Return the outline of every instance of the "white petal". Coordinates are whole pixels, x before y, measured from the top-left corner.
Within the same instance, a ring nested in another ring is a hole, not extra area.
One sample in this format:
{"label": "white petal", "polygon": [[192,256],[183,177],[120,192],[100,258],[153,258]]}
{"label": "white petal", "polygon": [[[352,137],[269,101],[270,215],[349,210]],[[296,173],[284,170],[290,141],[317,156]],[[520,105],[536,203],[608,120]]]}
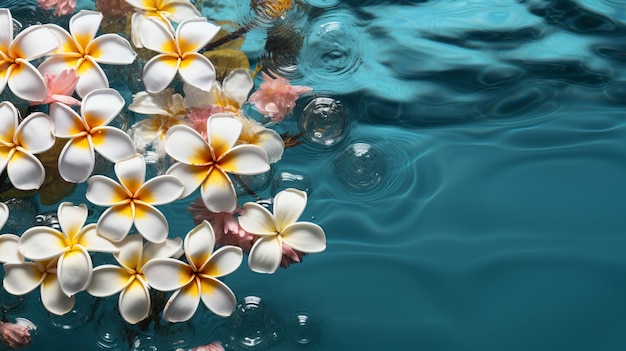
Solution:
{"label": "white petal", "polygon": [[53,228],[41,226],[37,226],[29,229],[24,232],[19,241],[18,248],[21,254],[26,258],[37,261],[45,260],[57,257],[66,251],[67,244],[66,244],[64,235]]}
{"label": "white petal", "polygon": [[168,222],[163,214],[152,205],[135,203],[135,227],[140,234],[147,240],[151,242],[158,243],[165,241],[169,232]]}
{"label": "white petal", "polygon": [[125,321],[131,324],[135,324],[145,319],[149,315],[150,309],[150,294],[147,286],[144,285],[139,279],[135,279],[120,295],[119,302],[119,308],[121,316],[123,317]]}
{"label": "white petal", "polygon": [[23,190],[30,190],[39,189],[43,183],[45,176],[45,171],[43,166],[39,160],[30,153],[21,151],[18,149],[14,155],[11,158],[7,167],[7,172],[12,184],[18,189]]}
{"label": "white petal", "polygon": [[214,168],[202,184],[201,191],[201,197],[206,207],[212,212],[226,212],[231,213],[236,209],[237,203],[236,193],[233,185],[228,176],[220,170],[216,168]]}
{"label": "white petal", "polygon": [[65,70],[78,68],[79,61],[82,62],[82,59],[75,54],[59,54],[57,55],[51,56],[46,59],[38,66],[38,70],[42,75],[46,73],[52,74],[56,76]]}
{"label": "white petal", "polygon": [[174,293],[168,301],[163,312],[163,318],[170,322],[180,322],[189,320],[194,314],[200,302],[200,288],[197,281],[193,281]]}
{"label": "white petal", "polygon": [[72,296],[79,292],[84,290],[88,287],[91,280],[92,272],[92,262],[89,253],[83,248],[77,245],[75,250],[66,253],[59,258],[57,273],[57,277],[62,291],[68,296]]}
{"label": "white petal", "polygon": [[169,98],[172,96],[172,90],[169,89],[162,92],[152,94],[144,91],[133,94],[133,101],[129,108],[131,111],[142,114],[149,115],[168,115],[172,113],[167,110]]}
{"label": "white petal", "polygon": [[143,258],[144,263],[156,258],[179,258],[183,253],[183,240],[178,237],[171,239],[167,239],[161,243],[156,243],[148,242],[144,245],[143,252]]}
{"label": "white petal", "polygon": [[58,48],[59,42],[54,34],[47,28],[41,25],[34,25],[26,28],[17,35],[13,41],[10,48],[10,54],[15,58],[19,57],[29,61],[39,58],[53,51]]}
{"label": "white petal", "polygon": [[127,236],[122,240],[116,243],[116,245],[119,250],[114,256],[117,261],[124,267],[130,270],[137,270],[140,266],[140,261],[143,260],[142,254],[143,246],[144,246],[142,237],[138,234],[132,234]]}
{"label": "white petal", "polygon": [[106,210],[100,217],[97,223],[97,230],[100,235],[114,242],[117,242],[123,239],[129,232],[132,226],[134,217],[134,208],[129,204],[123,204],[121,205],[114,206]]}
{"label": "white petal", "polygon": [[214,277],[220,277],[234,272],[241,264],[243,256],[241,247],[232,246],[228,245],[229,246],[224,246],[214,252],[210,257],[208,263],[201,270],[202,272]]}
{"label": "white petal", "polygon": [[[4,234],[0,236],[0,262],[3,263],[9,262],[14,263],[18,262],[22,262],[25,260],[18,250],[18,246],[19,236],[12,234]],[[1,204],[6,207],[3,202]]]}
{"label": "white petal", "polygon": [[307,253],[316,253],[324,251],[326,247],[326,239],[325,234],[322,228],[316,224],[307,222],[299,222],[290,225],[283,229],[281,236],[284,243],[296,250]]}
{"label": "white petal", "polygon": [[[200,12],[188,1],[169,1],[162,4],[161,10],[167,12],[171,20],[175,22],[181,22],[187,19],[201,16]],[[209,33],[206,34],[208,37]]]}
{"label": "white petal", "polygon": [[82,10],[70,18],[69,28],[72,36],[84,50],[90,42],[94,39],[100,27],[103,16],[100,12],[84,10]]}
{"label": "white petal", "polygon": [[93,147],[90,138],[87,136],[82,136],[70,140],[64,147],[59,155],[58,163],[59,173],[64,180],[74,183],[81,183],[87,180],[93,171],[95,164],[95,156]]}
{"label": "white petal", "polygon": [[184,190],[180,197],[183,198],[188,196],[195,191],[198,187],[205,179],[208,174],[209,167],[191,166],[180,162],[174,164],[168,169],[167,174],[174,176],[183,184]]}
{"label": "white petal", "polygon": [[177,161],[192,165],[205,165],[213,160],[212,154],[208,144],[201,135],[190,127],[185,125],[177,125],[168,129],[166,136],[166,142],[165,149],[167,153]]}
{"label": "white petal", "polygon": [[234,146],[240,135],[242,130],[242,123],[231,115],[227,114],[217,114],[208,119],[207,130],[208,143],[214,151],[217,159],[224,154]]}
{"label": "white petal", "polygon": [[54,132],[57,137],[64,138],[69,138],[77,136],[80,132],[86,132],[86,128],[82,119],[72,108],[64,104],[58,103],[51,103],[49,108],[50,116],[54,121]]}
{"label": "white petal", "polygon": [[42,303],[48,312],[58,315],[64,315],[73,309],[75,300],[73,296],[67,296],[62,290],[58,281],[58,278],[56,274],[48,274],[41,285],[41,292],[40,292]]}
{"label": "white petal", "polygon": [[8,8],[0,8],[0,50],[6,53],[13,39],[13,22],[11,13]]}
{"label": "white petal", "polygon": [[131,64],[135,59],[136,55],[127,40],[116,34],[103,34],[91,42],[87,50],[90,56],[92,56],[96,62],[100,63],[118,65],[124,65]]}
{"label": "white petal", "polygon": [[282,229],[298,220],[306,207],[307,200],[307,196],[306,192],[291,188],[289,188],[278,193],[275,197],[273,207],[273,212],[277,222],[278,228]]}
{"label": "white petal", "polygon": [[92,130],[92,142],[95,149],[98,153],[111,162],[118,162],[130,158],[135,154],[135,150],[133,142],[129,135],[117,128],[107,126],[103,127],[99,127]]}
{"label": "white petal", "polygon": [[282,157],[285,147],[284,142],[281,136],[273,130],[269,129],[263,129],[255,134],[256,139],[254,143],[263,149],[267,155],[269,164],[278,162]]}
{"label": "white petal", "polygon": [[23,295],[33,290],[40,285],[43,280],[44,276],[43,272],[40,269],[37,264],[30,262],[24,262],[20,263],[15,262],[4,264],[5,276],[3,282],[4,289],[12,295]]}
{"label": "white petal", "polygon": [[250,75],[247,70],[243,69],[236,69],[231,71],[228,76],[224,79],[222,88],[226,96],[231,99],[235,101],[241,107],[248,97],[250,90],[254,87],[254,83]]}
{"label": "white petal", "polygon": [[130,282],[133,277],[123,268],[113,265],[102,265],[94,268],[91,281],[86,291],[93,296],[98,297],[105,297],[117,293],[126,287]]}
{"label": "white petal", "polygon": [[100,235],[97,231],[97,223],[91,223],[82,228],[82,230],[78,233],[77,238],[77,243],[84,247],[87,250],[91,252],[97,252],[114,253],[118,252],[119,248],[114,244],[110,241]]}
{"label": "white petal", "polygon": [[[69,32],[68,32],[63,28],[55,24],[44,24],[43,27],[45,27],[51,34],[55,36],[59,44],[58,48],[51,53],[52,54],[58,57],[58,54],[68,53],[72,53],[79,54],[79,50]],[[42,71],[40,72],[44,73],[47,71]],[[49,72],[55,74],[55,72]]]}
{"label": "white petal", "polygon": [[0,203],[0,228],[1,228],[5,225],[7,220],[8,220],[9,215],[9,211],[8,207],[5,203],[1,202]]}
{"label": "white petal", "polygon": [[214,36],[219,32],[220,27],[208,22],[204,17],[197,17],[185,20],[178,25],[176,32],[176,37],[181,53],[197,52],[209,43]]}
{"label": "white petal", "polygon": [[147,91],[151,93],[156,93],[161,91],[168,87],[176,75],[180,63],[178,58],[162,54],[154,57],[145,64],[142,77]]}
{"label": "white petal", "polygon": [[181,261],[170,258],[159,258],[148,261],[143,267],[143,273],[149,285],[154,288],[161,291],[170,291],[178,289],[192,281],[194,279],[194,275],[189,266]]}
{"label": "white petal", "polygon": [[44,78],[38,70],[28,62],[22,59],[17,59],[8,78],[8,85],[11,91],[18,97],[24,100],[31,101],[41,101],[46,98],[47,90]]}
{"label": "white petal", "polygon": [[277,225],[273,216],[265,207],[253,202],[247,202],[243,208],[242,215],[238,217],[239,225],[247,232],[257,235],[273,235],[277,234]]}
{"label": "white petal", "polygon": [[91,92],[100,89],[108,88],[109,84],[108,79],[101,67],[91,58],[87,56],[85,58],[77,69],[77,73],[80,77],[75,90],[79,96],[84,97]]}
{"label": "white petal", "polygon": [[226,317],[230,316],[236,305],[236,298],[233,292],[222,282],[216,279],[208,278],[201,279],[201,299],[207,308],[208,308],[214,313],[222,317]]}
{"label": "white petal", "polygon": [[174,176],[170,175],[163,175],[152,178],[141,187],[136,194],[135,198],[152,205],[160,205],[170,203],[178,199],[183,192],[184,187],[180,180]]}
{"label": "white petal", "polygon": [[214,231],[211,225],[205,220],[188,232],[184,241],[184,251],[188,261],[195,269],[198,269],[205,265],[214,249],[215,241]]}
{"label": "white petal", "polygon": [[88,181],[88,187],[86,193],[86,198],[91,202],[99,206],[108,206],[117,205],[128,202],[129,195],[126,192],[118,183],[107,177],[99,175],[91,177]]}
{"label": "white petal", "polygon": [[52,133],[53,126],[52,122],[46,114],[39,112],[35,112],[26,117],[18,127],[16,131],[16,138],[19,145],[20,145],[31,153],[36,154],[43,152],[49,149],[54,145],[55,139],[53,132]]}
{"label": "white petal", "polygon": [[105,88],[92,91],[86,95],[84,97],[81,108],[81,113],[86,123],[92,128],[107,125],[116,117],[117,117],[125,104],[125,101],[121,95],[115,89]]}
{"label": "white petal", "polygon": [[76,238],[78,233],[82,228],[88,216],[88,210],[86,205],[82,204],[75,206],[69,202],[64,202],[59,205],[57,212],[57,215],[61,229],[69,238]]}
{"label": "white petal", "polygon": [[177,53],[178,49],[177,48],[175,39],[170,27],[157,18],[153,17],[149,17],[142,20],[139,25],[139,36],[143,46],[148,49],[162,54]]}
{"label": "white petal", "polygon": [[6,143],[12,143],[15,132],[18,126],[18,118],[19,114],[18,111],[12,103],[8,101],[0,102],[0,141],[4,141]]}
{"label": "white petal", "polygon": [[252,271],[262,273],[274,273],[279,266],[282,258],[282,244],[279,236],[265,236],[257,240],[252,247],[248,259],[248,265]]}
{"label": "white petal", "polygon": [[115,172],[122,185],[127,189],[130,194],[135,194],[144,183],[146,172],[146,168],[145,159],[140,154],[133,157],[116,163],[115,168]]}
{"label": "white petal", "polygon": [[178,71],[182,80],[186,83],[203,90],[208,91],[210,90],[216,77],[215,69],[212,63],[206,56],[196,53],[189,53],[184,55],[184,56],[178,67]]}
{"label": "white petal", "polygon": [[230,173],[248,175],[260,174],[269,171],[270,167],[267,157],[267,155],[259,146],[248,144],[244,144],[235,146],[218,161],[223,170]]}

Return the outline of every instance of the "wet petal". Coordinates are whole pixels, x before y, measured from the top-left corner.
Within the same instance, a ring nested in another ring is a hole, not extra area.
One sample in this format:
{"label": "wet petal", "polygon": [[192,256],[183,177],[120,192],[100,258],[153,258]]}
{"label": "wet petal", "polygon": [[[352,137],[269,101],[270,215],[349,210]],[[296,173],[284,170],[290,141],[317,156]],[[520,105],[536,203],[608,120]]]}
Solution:
{"label": "wet petal", "polygon": [[73,309],[75,300],[73,296],[68,296],[62,291],[56,274],[48,274],[41,285],[41,292],[40,292],[42,303],[48,312],[58,315],[64,315]]}
{"label": "wet petal", "polygon": [[87,250],[91,252],[99,252],[114,253],[118,252],[119,248],[110,241],[101,236],[97,231],[97,225],[94,223],[84,226],[77,236],[77,243],[84,247]]}
{"label": "wet petal", "polygon": [[86,95],[84,97],[81,108],[81,113],[86,123],[92,128],[107,125],[115,118],[119,115],[125,104],[124,98],[115,89],[105,88],[92,91]]}
{"label": "wet petal", "polygon": [[306,192],[291,188],[279,192],[274,198],[273,212],[280,230],[291,224],[296,222],[299,219],[305,208],[307,203],[307,196]]}
{"label": "wet petal", "polygon": [[18,126],[18,118],[19,114],[18,111],[12,103],[8,101],[4,101],[0,103],[0,140],[8,143],[12,143],[15,132]]}
{"label": "wet petal", "polygon": [[233,100],[241,107],[248,97],[250,90],[254,87],[254,83],[250,75],[247,70],[243,69],[236,69],[231,71],[228,76],[224,79],[222,88],[226,96]]}
{"label": "wet petal", "polygon": [[[18,246],[19,236],[12,234],[4,234],[0,236],[0,262],[3,263],[9,262],[14,263],[19,262],[23,262],[24,258],[18,250]],[[4,205],[4,203],[1,204]]]}
{"label": "wet petal", "polygon": [[195,276],[189,266],[183,262],[172,258],[158,258],[149,261],[144,265],[143,270],[144,275],[149,285],[154,288],[160,291],[170,291],[178,289],[192,281]]}
{"label": "wet petal", "polygon": [[173,165],[168,169],[167,174],[175,176],[184,186],[184,190],[180,197],[183,198],[188,196],[195,191],[198,187],[205,179],[211,166],[191,166],[180,162]]}
{"label": "wet petal", "polygon": [[207,128],[207,132],[208,142],[215,154],[216,159],[218,159],[234,146],[240,135],[242,130],[242,123],[231,115],[227,114],[217,114],[208,119]]}
{"label": "wet petal", "polygon": [[129,135],[117,128],[105,126],[92,129],[92,142],[95,149],[101,156],[112,162],[117,162],[131,158],[135,154],[135,150],[133,142]]}
{"label": "wet petal", "polygon": [[145,64],[142,77],[147,91],[153,93],[159,92],[168,87],[178,72],[179,60],[177,57],[162,54],[154,57]]}
{"label": "wet petal", "polygon": [[[168,13],[171,20],[175,22],[181,22],[186,19],[201,16],[197,9],[188,1],[170,1],[161,6],[161,10]],[[208,36],[208,32],[206,35]]]}
{"label": "wet petal", "polygon": [[23,256],[29,259],[36,261],[46,260],[57,257],[65,252],[67,247],[64,235],[51,227],[36,226],[26,230],[21,237],[18,245],[18,249]]}
{"label": "wet petal", "polygon": [[242,215],[237,218],[241,227],[247,232],[258,235],[273,235],[277,234],[277,229],[274,217],[266,208],[256,203],[248,202],[243,207]]}
{"label": "wet petal", "polygon": [[69,28],[72,36],[83,49],[94,39],[100,27],[103,16],[100,12],[84,10],[82,10],[70,18]]}
{"label": "wet petal", "polygon": [[76,206],[69,202],[64,202],[59,205],[57,212],[59,223],[62,231],[71,239],[76,238],[79,232],[82,228],[87,218],[88,213],[87,205],[83,204]]}
{"label": "wet petal", "polygon": [[31,153],[36,154],[43,152],[49,149],[54,145],[55,139],[53,132],[52,133],[53,125],[51,119],[45,114],[40,112],[36,112],[31,114],[21,122],[16,131],[16,135],[17,143],[27,150]]}
{"label": "wet petal", "polygon": [[112,295],[124,289],[130,282],[133,277],[123,268],[113,265],[102,265],[93,269],[92,279],[86,291],[91,295],[97,297],[104,297]]}
{"label": "wet petal", "polygon": [[255,134],[256,139],[254,144],[260,147],[266,152],[269,164],[275,163],[281,159],[284,152],[285,147],[284,142],[280,135],[273,130],[269,129],[265,129]]}
{"label": "wet petal", "polygon": [[86,191],[86,198],[95,205],[102,206],[118,205],[127,202],[129,196],[123,188],[118,183],[107,177],[99,175],[91,177],[88,181],[88,187]]}
{"label": "wet petal", "polygon": [[103,34],[91,42],[86,50],[92,58],[93,57],[96,62],[100,63],[118,65],[124,65],[131,64],[135,59],[136,55],[127,40],[116,34]]}
{"label": "wet petal", "polygon": [[174,176],[170,175],[161,175],[163,176],[158,176],[151,179],[142,186],[136,194],[135,198],[152,205],[160,205],[170,203],[178,199],[184,190],[184,187],[180,180]]}
{"label": "wet petal", "polygon": [[148,241],[158,243],[165,241],[169,232],[168,222],[163,214],[153,206],[146,204],[141,204],[135,203],[135,227],[140,234]]}
{"label": "wet petal", "polygon": [[215,69],[212,63],[206,56],[196,53],[186,53],[183,57],[178,68],[181,78],[184,82],[202,90],[209,91],[214,83],[216,76]]}
{"label": "wet petal", "polygon": [[77,73],[80,77],[76,87],[77,94],[82,97],[95,90],[107,88],[109,87],[108,79],[101,67],[90,57],[86,57],[82,62],[82,63],[77,69]]}
{"label": "wet petal", "polygon": [[45,99],[47,94],[47,90],[43,76],[37,69],[28,62],[22,59],[17,59],[8,78],[8,85],[11,91],[18,97],[24,100],[31,101],[41,101]]}
{"label": "wet petal", "polygon": [[97,223],[97,230],[100,235],[114,242],[117,242],[123,239],[129,232],[132,226],[134,217],[134,208],[129,204],[121,204],[123,205],[114,206],[108,209],[102,214]]}
{"label": "wet petal", "polygon": [[188,19],[181,22],[177,28],[176,35],[177,40],[181,53],[185,53],[196,52],[208,44],[211,40],[219,31],[220,27],[208,22],[204,17],[197,17]]}
{"label": "wet petal", "polygon": [[139,262],[143,259],[142,254],[143,246],[144,246],[142,237],[138,234],[132,234],[127,236],[122,240],[116,243],[116,245],[120,251],[113,255],[117,261],[124,267],[131,270],[136,270],[139,266]]}
{"label": "wet petal", "polygon": [[188,232],[184,241],[184,251],[188,261],[195,269],[198,269],[207,263],[213,251],[215,243],[215,238],[212,226],[205,220]]}
{"label": "wet petal", "polygon": [[163,318],[170,322],[180,322],[189,320],[194,314],[200,302],[200,288],[197,281],[193,281],[174,293],[170,299],[169,299],[163,312]]}
{"label": "wet petal", "polygon": [[201,268],[202,273],[206,274],[213,277],[220,277],[234,272],[241,264],[243,256],[241,247],[233,246],[223,246],[214,252],[205,266]]}
{"label": "wet petal", "polygon": [[222,169],[227,172],[236,174],[249,175],[260,174],[269,171],[270,167],[265,151],[256,145],[245,144],[243,145],[237,145],[228,152],[218,161]]}
{"label": "wet petal", "polygon": [[237,199],[235,190],[233,184],[226,174],[216,168],[214,168],[202,184],[201,191],[201,196],[206,208],[213,212],[226,212],[230,213],[234,211],[237,205]]}
{"label": "wet petal", "polygon": [[137,190],[142,186],[145,180],[146,168],[145,159],[140,154],[133,157],[119,162],[115,166],[115,172],[122,185],[127,189],[130,194],[136,194]]}
{"label": "wet petal", "polygon": [[283,229],[281,235],[283,242],[298,251],[309,253],[316,253],[324,251],[326,247],[326,239],[325,234],[322,228],[316,224],[307,222],[299,222],[290,225]]}
{"label": "wet petal", "polygon": [[89,285],[92,275],[92,262],[89,253],[83,248],[79,246],[75,246],[75,249],[64,254],[59,259],[57,271],[57,275],[61,289],[67,296],[72,296],[81,291],[85,290]]}
{"label": "wet petal", "polygon": [[12,262],[4,264],[5,276],[3,282],[4,289],[12,295],[23,295],[33,290],[39,286],[43,280],[44,276],[43,272],[40,269],[37,264],[30,262],[24,262],[20,263],[16,262]]}
{"label": "wet petal", "polygon": [[213,161],[211,150],[209,146],[199,133],[188,126],[182,125],[177,125],[168,129],[166,136],[166,140],[165,149],[167,153],[177,161],[192,165],[205,165]]}
{"label": "wet petal", "polygon": [[139,25],[139,36],[143,46],[148,49],[162,54],[177,53],[178,51],[175,39],[169,27],[160,21],[160,20],[149,17],[141,21]]}
{"label": "wet petal", "polygon": [[168,115],[172,113],[167,110],[168,104],[168,99],[172,96],[172,92],[169,90],[161,93],[153,94],[144,91],[133,94],[133,101],[129,108],[131,111],[142,114],[149,115]]}
{"label": "wet petal", "polygon": [[139,279],[135,279],[120,295],[119,302],[119,307],[120,313],[124,320],[131,324],[135,324],[145,319],[149,315],[150,309],[150,294],[147,286],[142,283]]}
{"label": "wet petal", "polygon": [[64,180],[74,183],[81,183],[87,180],[93,171],[95,164],[95,157],[93,147],[88,136],[82,136],[70,140],[64,147],[59,155],[58,163],[59,173]]}
{"label": "wet petal", "polygon": [[71,53],[79,53],[80,51],[76,46],[74,40],[68,32],[63,28],[55,24],[44,24],[43,26],[55,36],[59,44],[58,48],[52,52],[52,54]]}
{"label": "wet petal", "polygon": [[155,243],[149,242],[144,245],[143,252],[143,258],[144,263],[156,258],[179,258],[183,253],[183,240],[178,237],[171,239],[167,239],[161,243]]}
{"label": "wet petal", "polygon": [[230,316],[236,305],[236,298],[233,292],[223,283],[217,279],[209,278],[201,279],[201,299],[206,307],[210,309],[214,313],[222,317],[226,317]]}
{"label": "wet petal", "polygon": [[34,25],[26,28],[17,35],[10,46],[10,55],[15,58],[21,58],[27,61],[34,60],[50,53],[59,47],[59,42],[54,34],[47,28],[41,25]]}
{"label": "wet petal", "polygon": [[77,136],[80,132],[85,132],[86,128],[80,116],[70,107],[64,104],[56,103],[57,102],[50,104],[49,111],[51,117],[54,121],[54,132],[57,137],[64,138],[69,138]]}
{"label": "wet petal", "polygon": [[6,204],[2,202],[0,202],[0,228],[1,228],[5,225],[7,220],[8,220],[9,214],[9,210]]}
{"label": "wet petal", "polygon": [[11,13],[9,9],[3,8],[0,11],[0,51],[7,53],[11,42],[13,39],[13,22]]}
{"label": "wet petal", "polygon": [[282,258],[282,244],[279,236],[265,236],[257,240],[252,247],[248,259],[248,265],[252,271],[260,273],[274,273],[279,266]]}
{"label": "wet petal", "polygon": [[54,56],[49,57],[45,60],[38,66],[38,70],[42,75],[46,73],[57,75],[65,70],[72,69],[76,69],[79,63],[83,61],[81,57],[74,54],[59,54]]}
{"label": "wet petal", "polygon": [[45,171],[43,166],[37,158],[31,154],[23,151],[18,148],[11,158],[7,167],[8,176],[15,188],[22,190],[30,190],[39,189],[43,183],[45,176]]}

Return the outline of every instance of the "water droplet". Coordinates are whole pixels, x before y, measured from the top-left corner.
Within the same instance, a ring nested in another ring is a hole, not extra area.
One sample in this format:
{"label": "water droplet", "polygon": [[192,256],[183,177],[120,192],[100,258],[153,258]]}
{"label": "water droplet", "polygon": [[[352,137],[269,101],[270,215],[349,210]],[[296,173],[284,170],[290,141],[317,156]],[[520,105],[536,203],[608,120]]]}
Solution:
{"label": "water droplet", "polygon": [[228,348],[235,350],[261,350],[265,349],[277,341],[280,333],[276,317],[265,305],[258,296],[249,296],[244,298],[243,302],[239,304],[231,316],[228,321],[229,332],[228,339]]}
{"label": "water droplet", "polygon": [[303,139],[307,142],[326,147],[330,147],[337,144],[344,139],[348,131],[349,117],[342,105],[341,101],[328,97],[317,97],[310,102],[303,110],[299,118],[299,125],[300,129],[303,133]]}
{"label": "water droplet", "polygon": [[363,142],[357,142],[347,146],[344,150],[333,162],[334,170],[334,174],[339,184],[352,191],[357,192],[366,192],[378,186],[384,177],[386,170],[386,160],[383,154],[375,145]]}
{"label": "water droplet", "polygon": [[299,349],[304,348],[309,349],[313,348],[318,336],[318,328],[309,315],[305,313],[299,313],[289,318],[288,328],[289,336],[292,342],[293,342],[297,345]]}
{"label": "water droplet", "polygon": [[304,191],[309,195],[311,190],[311,180],[303,175],[297,173],[293,173],[288,171],[282,171],[273,179],[271,187],[271,194],[273,198],[281,191],[290,188],[294,188],[299,190]]}

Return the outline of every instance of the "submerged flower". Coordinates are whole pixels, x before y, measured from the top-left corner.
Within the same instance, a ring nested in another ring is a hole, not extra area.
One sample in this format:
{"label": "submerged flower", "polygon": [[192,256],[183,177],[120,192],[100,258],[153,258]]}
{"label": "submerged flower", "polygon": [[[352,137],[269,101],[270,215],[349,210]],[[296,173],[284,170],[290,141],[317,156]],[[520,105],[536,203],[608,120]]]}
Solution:
{"label": "submerged flower", "polygon": [[182,242],[181,238],[170,239],[158,244],[148,242],[144,244],[141,236],[134,234],[128,236],[116,245],[120,251],[113,255],[120,265],[102,265],[94,268],[91,283],[87,290],[89,294],[98,297],[110,296],[121,291],[118,303],[120,314],[128,323],[135,324],[143,320],[149,315],[151,303],[149,288],[142,270],[143,266],[152,259],[159,258],[179,257],[182,253]]}
{"label": "submerged flower", "polygon": [[99,235],[96,230],[96,223],[83,226],[87,218],[88,210],[84,204],[73,206],[69,201],[59,205],[58,216],[61,231],[45,226],[36,226],[25,231],[19,241],[18,248],[23,256],[34,261],[42,261],[58,259],[58,263],[56,267],[56,272],[61,291],[67,296],[71,296],[87,288],[91,280],[93,267],[89,251],[113,253],[119,250],[111,242]]}
{"label": "submerged flower", "polygon": [[296,222],[304,210],[307,200],[306,192],[290,188],[282,191],[277,194],[274,200],[273,213],[269,212],[266,208],[256,203],[249,202],[244,205],[243,213],[239,218],[239,222],[243,229],[253,234],[261,236],[254,244],[249,255],[249,266],[253,271],[263,273],[274,273],[282,261],[283,253],[283,246],[286,245],[295,250],[306,253],[316,253],[325,250],[326,244],[326,238],[323,229],[316,224],[308,222]]}
{"label": "submerged flower", "polygon": [[129,136],[121,130],[107,125],[117,116],[124,106],[125,102],[121,95],[114,89],[107,88],[93,91],[85,96],[82,103],[80,115],[67,105],[58,103],[50,104],[50,116],[54,119],[55,127],[55,135],[60,138],[69,138],[69,140],[59,155],[58,164],[59,172],[63,179],[69,182],[78,183],[84,182],[92,173],[95,163],[95,157],[94,150],[111,162],[115,162],[132,157],[134,153],[133,143]]}
{"label": "submerged flower", "polygon": [[260,147],[253,145],[235,145],[242,128],[241,122],[228,115],[214,115],[207,122],[207,140],[190,127],[183,125],[171,127],[166,136],[166,152],[178,162],[171,166],[167,173],[175,176],[181,180],[185,187],[183,197],[187,196],[201,185],[201,197],[206,207],[213,212],[233,212],[238,204],[235,189],[227,173],[247,175],[259,174],[269,170],[269,165],[266,154]]}
{"label": "submerged flower", "polygon": [[189,232],[186,236],[184,242],[184,251],[188,263],[174,259],[160,258],[153,259],[144,265],[143,270],[149,285],[160,291],[176,291],[168,301],[163,313],[164,319],[171,322],[180,322],[192,318],[201,300],[207,308],[220,316],[226,317],[231,314],[236,304],[236,299],[233,293],[224,283],[217,279],[234,271],[240,266],[243,254],[240,248],[232,246],[224,246],[214,252],[215,239],[212,227],[208,222],[204,221]]}
{"label": "submerged flower", "polygon": [[18,125],[19,111],[9,102],[5,101],[0,104],[0,173],[6,168],[9,179],[15,188],[22,190],[30,190],[40,188],[45,178],[45,170],[40,160],[33,155],[41,153],[49,149],[54,145],[55,139],[52,133],[52,123],[49,117],[43,113],[39,112],[32,113]]}
{"label": "submerged flower", "polygon": [[294,86],[290,85],[289,81],[281,77],[273,78],[268,75],[264,72],[262,74],[265,82],[261,84],[260,88],[252,94],[248,100],[251,103],[262,113],[269,116],[273,122],[280,122],[291,112],[295,106],[295,102],[301,94],[312,91],[312,88],[304,86]]}
{"label": "submerged flower", "polygon": [[100,217],[97,224],[98,234],[112,241],[118,242],[126,237],[133,224],[139,233],[148,241],[158,243],[165,241],[167,237],[169,229],[167,221],[163,214],[153,206],[170,203],[177,199],[183,191],[183,186],[176,177],[169,175],[160,175],[145,182],[146,170],[145,160],[140,154],[132,158],[118,162],[115,166],[115,173],[120,181],[120,184],[107,177],[99,175],[93,176],[89,179],[86,194],[87,199],[98,206],[110,206]]}
{"label": "submerged flower", "polygon": [[151,18],[142,22],[139,28],[143,45],[148,49],[160,53],[148,61],[144,67],[143,79],[147,92],[158,92],[164,90],[171,82],[178,72],[184,82],[200,89],[209,90],[215,80],[215,68],[208,58],[198,53],[217,33],[220,27],[210,23],[204,18],[196,18],[185,20],[178,25],[174,36],[169,27]]}
{"label": "submerged flower", "polygon": [[50,10],[53,7],[55,7],[54,16],[60,16],[67,15],[73,13],[76,6],[76,0],[37,0],[40,7],[46,10]]}
{"label": "submerged flower", "polygon": [[79,96],[83,97],[91,91],[109,87],[108,79],[99,64],[123,65],[132,63],[136,55],[127,40],[116,34],[104,34],[96,38],[103,17],[101,13],[94,11],[82,10],[70,18],[69,33],[58,25],[50,24],[45,25],[56,37],[61,46],[39,66],[39,71],[57,74],[66,69],[74,69],[79,77],[76,89]]}
{"label": "submerged flower", "polygon": [[59,42],[50,30],[40,25],[29,26],[13,38],[13,21],[11,13],[8,9],[0,9],[0,94],[7,84],[12,92],[21,99],[29,101],[40,101],[46,99],[46,88],[43,76],[29,61],[39,58],[53,51],[59,47]]}
{"label": "submerged flower", "polygon": [[75,88],[78,81],[78,77],[74,69],[68,69],[70,70],[65,70],[56,75],[45,72],[44,76],[47,93],[46,97],[43,101],[35,102],[31,101],[30,105],[50,104],[54,102],[62,103],[69,106],[80,105],[80,101],[72,97]]}

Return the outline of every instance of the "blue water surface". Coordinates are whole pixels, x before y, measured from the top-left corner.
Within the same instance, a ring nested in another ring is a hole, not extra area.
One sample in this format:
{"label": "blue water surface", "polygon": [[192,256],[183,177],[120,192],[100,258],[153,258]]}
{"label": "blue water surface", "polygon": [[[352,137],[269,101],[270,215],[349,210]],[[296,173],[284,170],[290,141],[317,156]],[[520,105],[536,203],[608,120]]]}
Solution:
{"label": "blue water surface", "polygon": [[[220,339],[232,350],[425,350],[429,351],[620,350],[626,348],[626,215],[626,3],[619,0],[470,0],[460,1],[344,0],[305,0],[277,23],[259,25],[248,33],[244,51],[297,84],[313,86],[314,92],[300,99],[294,115],[279,128],[304,132],[302,145],[288,149],[259,192],[268,197],[288,185],[309,190],[309,203],[302,219],[322,225],[328,240],[327,250],[269,276],[250,272],[245,265],[224,280],[241,300],[252,295],[262,300],[248,300],[251,309],[222,320],[201,307],[190,323],[163,324],[160,337],[128,331],[116,312],[117,296],[97,302],[87,295],[79,296],[76,310],[64,317],[50,317],[38,303],[38,290],[20,300],[3,294],[11,317],[30,317],[39,327],[30,350],[125,350],[136,344],[147,350],[171,350]],[[211,19],[251,20],[248,2],[205,0],[203,14]],[[163,208],[174,234],[182,236],[194,226],[186,211],[190,198]],[[311,112],[314,104],[326,104],[327,115]],[[257,346],[245,346],[245,336],[255,335]],[[93,221],[102,209],[94,208]]]}

